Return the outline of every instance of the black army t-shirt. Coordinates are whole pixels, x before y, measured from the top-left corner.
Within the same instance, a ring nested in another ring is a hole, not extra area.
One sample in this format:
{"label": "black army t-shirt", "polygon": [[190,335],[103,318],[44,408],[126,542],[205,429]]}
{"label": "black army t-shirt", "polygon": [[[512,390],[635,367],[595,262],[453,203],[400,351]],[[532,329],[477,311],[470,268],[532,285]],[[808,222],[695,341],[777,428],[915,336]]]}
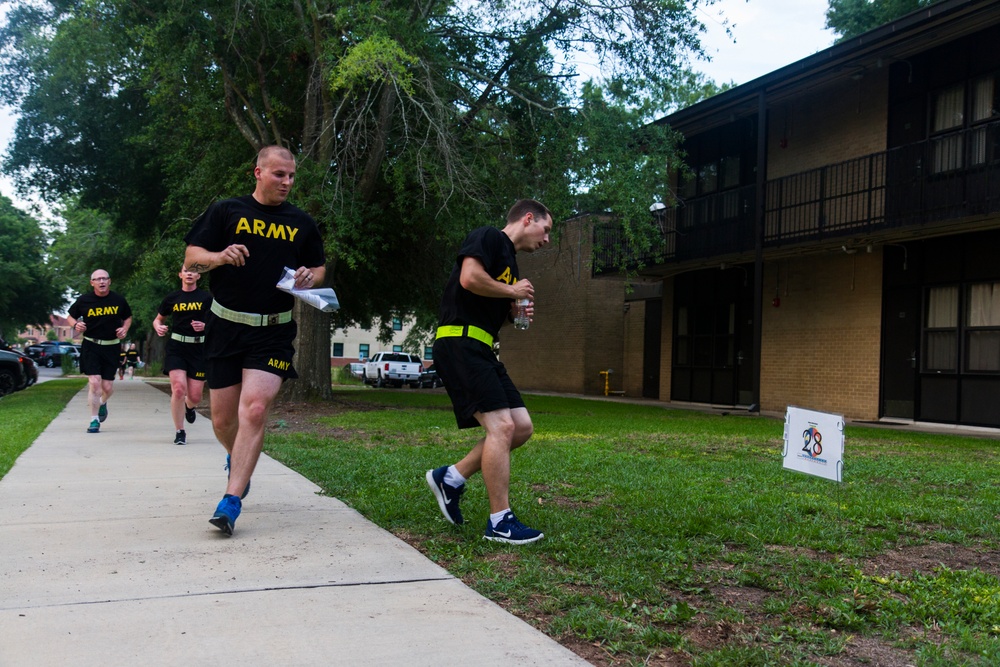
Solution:
{"label": "black army t-shirt", "polygon": [[325,253],[316,223],[307,213],[286,202],[276,206],[266,206],[259,203],[251,195],[215,202],[202,215],[185,238],[186,243],[214,252],[222,251],[231,244],[244,244],[250,252],[243,267],[224,265],[210,271],[210,292],[222,306],[237,311],[267,314],[291,310],[295,298],[275,287],[285,266],[296,270],[299,266],[316,267],[325,265]]}
{"label": "black army t-shirt", "polygon": [[157,311],[159,315],[172,318],[171,331],[184,336],[202,336],[204,332],[195,331],[191,325],[192,321],[206,322],[213,295],[206,291],[199,288],[191,291],[178,290],[167,295],[160,304]]}
{"label": "black army t-shirt", "polygon": [[463,288],[460,283],[462,261],[466,257],[474,257],[480,260],[488,274],[495,280],[509,284],[517,282],[519,275],[513,242],[501,231],[493,227],[482,227],[470,232],[459,251],[456,263],[446,285],[439,317],[439,325],[468,324],[478,326],[496,337],[510,312],[511,300],[479,296]]}
{"label": "black army t-shirt", "polygon": [[101,297],[92,292],[82,294],[70,308],[68,312],[70,316],[77,320],[83,320],[87,326],[83,336],[99,340],[108,340],[117,339],[117,331],[132,314],[129,305],[123,296],[110,290],[107,296]]}

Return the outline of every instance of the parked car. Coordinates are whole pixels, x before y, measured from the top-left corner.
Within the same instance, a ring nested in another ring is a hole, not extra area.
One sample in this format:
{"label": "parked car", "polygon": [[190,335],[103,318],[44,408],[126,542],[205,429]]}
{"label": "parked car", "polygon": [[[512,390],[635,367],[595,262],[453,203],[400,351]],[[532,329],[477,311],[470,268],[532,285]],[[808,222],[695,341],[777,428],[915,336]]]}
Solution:
{"label": "parked car", "polygon": [[26,350],[27,355],[34,360],[38,365],[50,368],[61,366],[64,356],[74,363],[70,365],[77,365],[80,353],[78,348],[74,345],[60,343],[45,342],[29,346]]}
{"label": "parked car", "polygon": [[377,352],[366,363],[362,379],[365,384],[373,384],[378,387],[390,385],[398,387],[418,381],[420,374],[423,369],[422,363],[419,357],[403,352]]}
{"label": "parked car", "polygon": [[365,367],[364,363],[357,362],[353,362],[345,365],[345,369],[354,377],[360,379],[363,377]]}
{"label": "parked car", "polygon": [[410,384],[411,388],[429,388],[433,389],[439,387],[444,386],[442,381],[439,377],[433,364],[421,373],[418,381]]}
{"label": "parked car", "polygon": [[0,350],[0,396],[5,396],[21,388],[25,381],[25,373],[21,355],[5,350]]}
{"label": "parked car", "polygon": [[22,365],[23,376],[21,385],[16,390],[22,390],[36,383],[38,379],[38,373],[37,366],[32,359],[22,352],[14,350],[15,353],[19,354]]}

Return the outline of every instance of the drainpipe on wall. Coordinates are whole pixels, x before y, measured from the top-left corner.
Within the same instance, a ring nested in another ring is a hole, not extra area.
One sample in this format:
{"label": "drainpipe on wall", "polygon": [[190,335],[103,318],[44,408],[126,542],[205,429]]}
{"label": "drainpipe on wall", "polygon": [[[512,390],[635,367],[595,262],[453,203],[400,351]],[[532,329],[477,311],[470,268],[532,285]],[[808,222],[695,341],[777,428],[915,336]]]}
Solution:
{"label": "drainpipe on wall", "polygon": [[763,292],[763,246],[765,206],[765,194],[767,155],[767,112],[765,91],[762,87],[758,94],[758,110],[756,182],[755,194],[756,200],[755,223],[755,265],[754,288],[753,341],[751,366],[752,370],[752,401],[749,411],[760,413],[760,407],[762,332]]}

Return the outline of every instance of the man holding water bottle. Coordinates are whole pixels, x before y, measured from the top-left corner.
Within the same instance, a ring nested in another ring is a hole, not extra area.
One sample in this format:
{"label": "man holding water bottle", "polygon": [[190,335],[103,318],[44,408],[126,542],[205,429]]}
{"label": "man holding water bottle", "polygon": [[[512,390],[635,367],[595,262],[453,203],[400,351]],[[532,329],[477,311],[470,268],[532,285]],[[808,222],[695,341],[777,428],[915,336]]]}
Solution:
{"label": "man holding water bottle", "polygon": [[530,281],[520,279],[516,259],[517,252],[532,252],[548,244],[553,222],[550,211],[538,201],[522,198],[509,210],[503,230],[488,226],[473,230],[465,239],[445,288],[439,315],[439,325],[433,349],[435,366],[452,402],[459,429],[481,426],[486,433],[463,459],[452,465],[427,471],[425,477],[445,518],[454,525],[464,522],[459,506],[467,478],[481,470],[489,494],[490,514],[483,539],[523,545],[541,539],[544,534],[520,523],[509,506],[510,453],[529,439],[533,432],[532,421],[520,394],[492,349],[501,326],[518,318],[518,301],[523,302],[518,328],[526,328],[533,314],[533,288]]}

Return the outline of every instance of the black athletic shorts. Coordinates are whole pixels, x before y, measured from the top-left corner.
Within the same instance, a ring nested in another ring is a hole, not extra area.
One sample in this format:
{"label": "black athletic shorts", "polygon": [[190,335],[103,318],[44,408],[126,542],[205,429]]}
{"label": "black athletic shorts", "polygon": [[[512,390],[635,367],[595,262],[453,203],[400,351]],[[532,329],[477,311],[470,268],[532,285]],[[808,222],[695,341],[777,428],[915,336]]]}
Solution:
{"label": "black athletic shorts", "polygon": [[208,387],[212,389],[221,389],[241,383],[243,369],[257,369],[277,375],[286,380],[299,377],[292,365],[294,351],[293,343],[297,333],[297,324],[293,321],[280,325],[255,327],[226,320],[212,314],[208,319],[204,347]]}
{"label": "black athletic shorts", "polygon": [[120,364],[120,356],[121,350],[120,345],[100,345],[84,339],[81,346],[80,363],[80,373],[87,376],[100,375],[103,380],[115,380]]}
{"label": "black athletic shorts", "polygon": [[184,370],[188,378],[200,381],[206,381],[206,367],[203,350],[203,343],[187,343],[171,339],[167,340],[163,372],[167,376],[172,370]]}
{"label": "black athletic shorts", "polygon": [[511,409],[525,407],[522,397],[510,378],[504,366],[493,352],[492,348],[477,340],[464,337],[447,337],[436,340],[433,347],[434,364],[452,402],[457,424],[460,429],[475,427],[480,425],[473,415],[477,412],[486,413],[501,409]]}

